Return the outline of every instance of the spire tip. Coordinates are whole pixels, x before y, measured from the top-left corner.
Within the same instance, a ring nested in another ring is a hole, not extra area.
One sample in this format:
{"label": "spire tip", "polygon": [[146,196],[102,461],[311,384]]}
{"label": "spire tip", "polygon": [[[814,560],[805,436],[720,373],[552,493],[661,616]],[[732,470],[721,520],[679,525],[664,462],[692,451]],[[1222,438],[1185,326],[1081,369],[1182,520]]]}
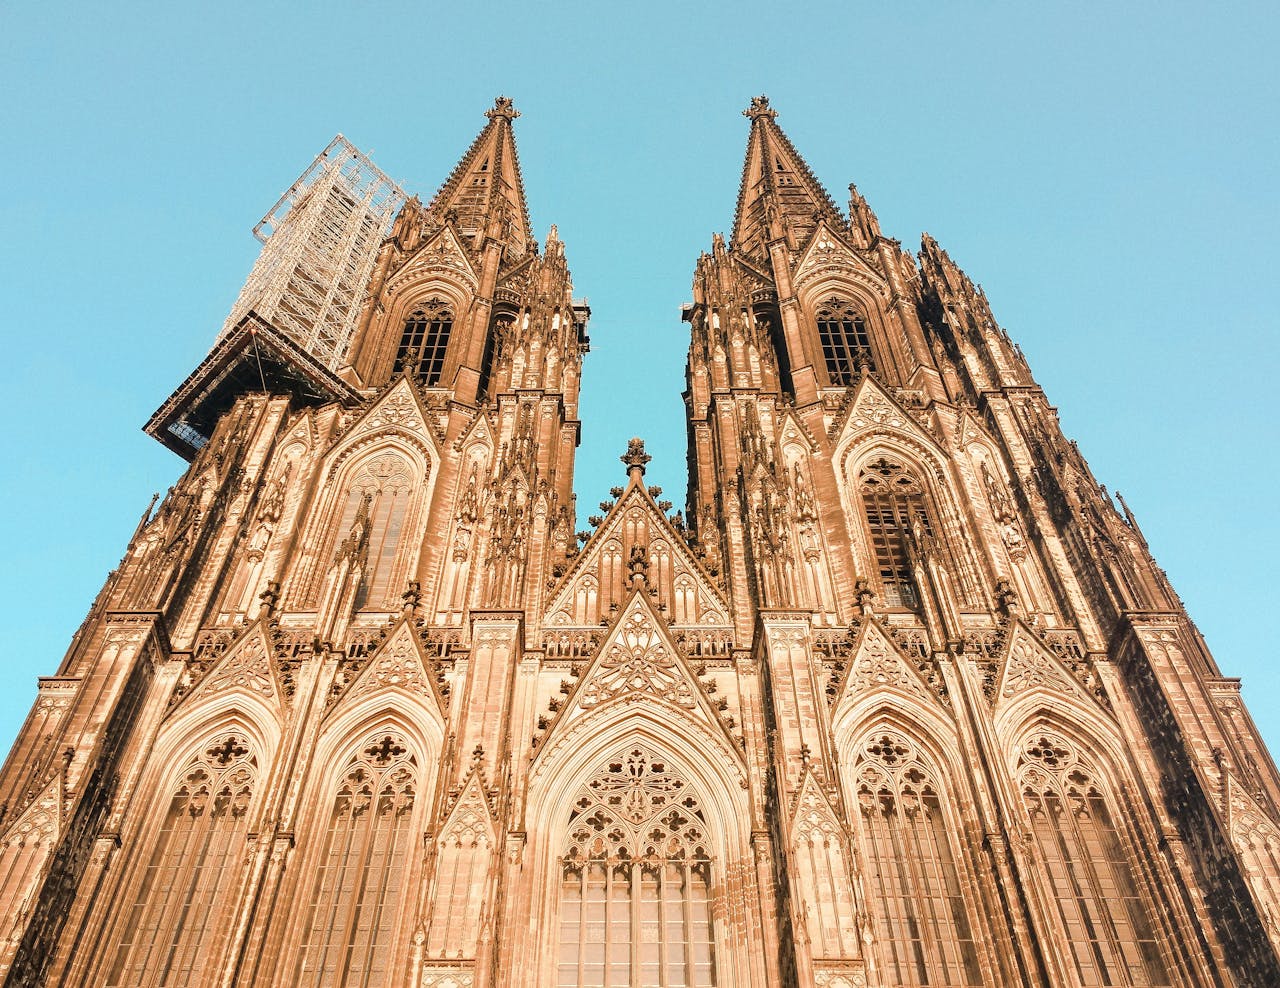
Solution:
{"label": "spire tip", "polygon": [[754,121],[762,117],[766,117],[770,119],[775,119],[778,115],[776,111],[770,108],[769,98],[763,94],[759,96],[752,98],[750,106],[742,114]]}

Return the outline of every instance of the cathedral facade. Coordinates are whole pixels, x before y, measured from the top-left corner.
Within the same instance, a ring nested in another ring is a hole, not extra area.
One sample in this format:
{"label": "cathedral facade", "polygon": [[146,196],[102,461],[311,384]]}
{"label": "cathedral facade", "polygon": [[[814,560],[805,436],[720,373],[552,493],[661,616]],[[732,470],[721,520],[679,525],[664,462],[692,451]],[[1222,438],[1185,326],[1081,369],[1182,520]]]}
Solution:
{"label": "cathedral facade", "polygon": [[575,298],[562,242],[533,239],[514,140],[515,107],[504,98],[429,204],[406,194],[339,137],[260,226],[264,252],[214,348],[145,427],[190,465],[141,522],[54,675],[46,678],[0,777],[0,975],[9,986],[410,986],[414,988],[1152,986],[1215,988],[1280,985],[1280,778],[1241,701],[1238,681],[1221,674],[1125,506],[1098,484],[979,289],[928,236],[915,256],[886,236],[856,188],[841,211],[758,97],[747,110],[749,138],[733,229],[695,262],[687,371],[688,497],[680,512],[644,479],[649,456],[639,438],[626,445],[616,485],[579,530],[572,483],[589,309]]}

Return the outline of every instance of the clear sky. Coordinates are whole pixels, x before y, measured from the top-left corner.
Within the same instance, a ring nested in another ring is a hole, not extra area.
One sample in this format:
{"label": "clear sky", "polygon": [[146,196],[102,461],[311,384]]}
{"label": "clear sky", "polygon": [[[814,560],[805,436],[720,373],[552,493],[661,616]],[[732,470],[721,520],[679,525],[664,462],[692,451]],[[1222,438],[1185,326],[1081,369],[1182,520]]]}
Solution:
{"label": "clear sky", "polygon": [[648,476],[680,504],[684,485],[683,368],[687,337],[679,316],[698,253],[731,224],[748,127],[740,112],[754,94],[768,93],[783,127],[838,203],[855,180],[888,233],[914,248],[927,229],[984,289],[1103,484],[1123,492],[1227,675],[1242,675],[1252,712],[1273,744],[1280,742],[1280,672],[1271,619],[1277,611],[1277,319],[1280,18],[1273,3],[860,3],[411,4],[349,1],[339,4],[8,3],[0,7],[0,326],[5,344],[0,383],[9,422],[0,432],[0,750],[6,750],[34,696],[35,676],[52,674],[97,589],[118,560],[151,494],[175,482],[184,464],[138,428],[207,352],[257,253],[249,230],[335,132],[342,132],[407,189],[429,198],[479,129],[495,94],[511,95],[524,115],[515,124],[531,212],[540,239],[557,222],[579,294],[590,297],[592,351],[585,366],[578,482],[581,521],[623,476],[617,457],[637,433],[656,455]]}

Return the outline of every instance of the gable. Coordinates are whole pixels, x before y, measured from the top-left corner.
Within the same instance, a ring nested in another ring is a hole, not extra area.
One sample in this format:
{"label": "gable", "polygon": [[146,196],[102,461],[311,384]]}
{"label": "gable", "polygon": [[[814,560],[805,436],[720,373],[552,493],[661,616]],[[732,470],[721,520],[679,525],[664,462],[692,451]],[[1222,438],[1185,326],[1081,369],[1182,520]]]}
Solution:
{"label": "gable", "polygon": [[938,693],[923,677],[916,665],[907,658],[884,631],[875,618],[865,620],[833,699],[833,709],[856,702],[860,698],[889,690],[904,694],[935,706],[942,703]]}
{"label": "gable", "polygon": [[350,705],[374,694],[383,692],[411,696],[439,713],[443,705],[435,679],[410,619],[401,619],[398,625],[364,663],[351,663],[340,673],[329,702],[332,706]]}
{"label": "gable", "polygon": [[553,594],[546,612],[548,626],[597,626],[608,614],[610,605],[620,603],[630,591],[632,568],[644,568],[647,585],[655,590],[657,599],[674,623],[682,625],[729,625],[729,607],[717,586],[641,483],[632,482],[602,520]]}
{"label": "gable", "polygon": [[387,299],[392,299],[407,288],[433,275],[442,276],[448,281],[461,284],[474,292],[479,284],[478,275],[453,228],[448,224],[444,224],[435,235],[427,239],[403,260],[398,268],[387,281],[384,294]]}
{"label": "gable", "polygon": [[938,442],[873,376],[864,374],[857,386],[853,398],[842,413],[831,425],[830,438],[846,452],[855,440],[862,435],[892,433],[908,438],[917,444],[922,443],[935,455],[946,456]]}
{"label": "gable", "polygon": [[175,705],[190,705],[227,692],[235,691],[264,700],[272,709],[278,709],[281,693],[271,658],[272,652],[261,623],[257,621],[234,642],[201,676],[197,663],[189,664],[187,674],[195,680],[185,692],[179,684],[179,692],[175,699]]}
{"label": "gable", "polygon": [[998,679],[994,699],[996,707],[1002,706],[1022,694],[1033,691],[1056,693],[1084,700],[1097,705],[1098,700],[1087,692],[1051,650],[1019,620],[1015,624],[1010,634],[1004,667]]}
{"label": "gable", "polygon": [[718,710],[672,638],[666,624],[652,607],[643,588],[636,588],[562,704],[553,704],[556,715],[547,727],[546,741],[557,737],[588,716],[617,704],[629,706],[645,700],[664,710],[664,717],[680,713],[727,742],[732,751],[738,748]]}
{"label": "gable", "polygon": [[842,238],[834,232],[824,220],[818,226],[808,244],[801,253],[794,277],[794,284],[798,290],[825,277],[833,276],[860,284],[882,298],[888,298],[888,287],[881,275]]}

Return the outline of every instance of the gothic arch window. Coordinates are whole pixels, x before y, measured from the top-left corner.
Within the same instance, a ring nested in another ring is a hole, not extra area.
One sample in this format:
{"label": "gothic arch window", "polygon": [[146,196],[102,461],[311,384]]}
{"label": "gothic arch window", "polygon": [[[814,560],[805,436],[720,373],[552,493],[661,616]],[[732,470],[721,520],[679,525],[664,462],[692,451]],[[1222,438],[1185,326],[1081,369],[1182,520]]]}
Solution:
{"label": "gothic arch window", "polygon": [[934,775],[919,756],[913,743],[897,732],[879,730],[860,747],[854,766],[855,790],[861,817],[861,835],[869,880],[867,892],[872,901],[885,981],[895,985],[958,988],[983,984],[975,933],[966,908],[959,864],[950,839],[941,789]]}
{"label": "gothic arch window", "polygon": [[[395,453],[383,453],[369,460],[356,471],[346,491],[341,514],[331,537],[336,551],[337,544],[360,526],[367,544],[363,575],[356,602],[357,607],[383,608],[397,606],[391,582],[407,516],[414,492],[413,468],[403,457]],[[323,561],[326,566],[332,561],[332,552],[330,558]]]}
{"label": "gothic arch window", "polygon": [[237,887],[245,856],[248,809],[259,774],[257,758],[248,739],[236,730],[214,737],[191,758],[174,786],[142,876],[121,912],[120,933],[105,984],[130,988],[190,984],[221,964],[215,927],[224,912],[218,908]]}
{"label": "gothic arch window", "polygon": [[711,896],[713,863],[702,806],[689,785],[661,756],[637,745],[608,763],[582,786],[574,801],[560,864],[560,932],[557,988],[705,988],[716,985]]}
{"label": "gothic arch window", "polygon": [[408,371],[422,383],[433,387],[439,385],[454,317],[449,304],[437,296],[415,307],[406,319],[397,351],[394,371]]}
{"label": "gothic arch window", "polygon": [[1173,984],[1160,953],[1151,907],[1138,882],[1123,835],[1096,774],[1071,742],[1051,732],[1037,732],[1022,746],[1017,773],[1020,792],[1044,866],[1044,872],[1067,939],[1067,956],[1077,983],[1083,986],[1123,985],[1140,986],[1168,986]]}
{"label": "gothic arch window", "polygon": [[869,335],[865,320],[853,305],[845,300],[833,296],[820,306],[816,313],[816,323],[830,383],[836,386],[850,386],[856,383],[864,365],[871,371],[875,370]]}
{"label": "gothic arch window", "polygon": [[914,474],[898,463],[882,457],[862,467],[859,473],[858,488],[867,522],[874,565],[880,581],[884,604],[889,607],[919,608],[919,594],[913,574],[912,560],[920,542],[932,537],[922,485]]}
{"label": "gothic arch window", "polygon": [[322,817],[323,833],[315,834],[320,844],[314,859],[314,880],[307,889],[299,924],[300,947],[291,984],[321,988],[368,988],[391,981],[395,930],[400,908],[405,871],[417,844],[411,821],[419,780],[419,765],[403,735],[387,729],[368,738],[351,757],[338,780],[328,814]]}

